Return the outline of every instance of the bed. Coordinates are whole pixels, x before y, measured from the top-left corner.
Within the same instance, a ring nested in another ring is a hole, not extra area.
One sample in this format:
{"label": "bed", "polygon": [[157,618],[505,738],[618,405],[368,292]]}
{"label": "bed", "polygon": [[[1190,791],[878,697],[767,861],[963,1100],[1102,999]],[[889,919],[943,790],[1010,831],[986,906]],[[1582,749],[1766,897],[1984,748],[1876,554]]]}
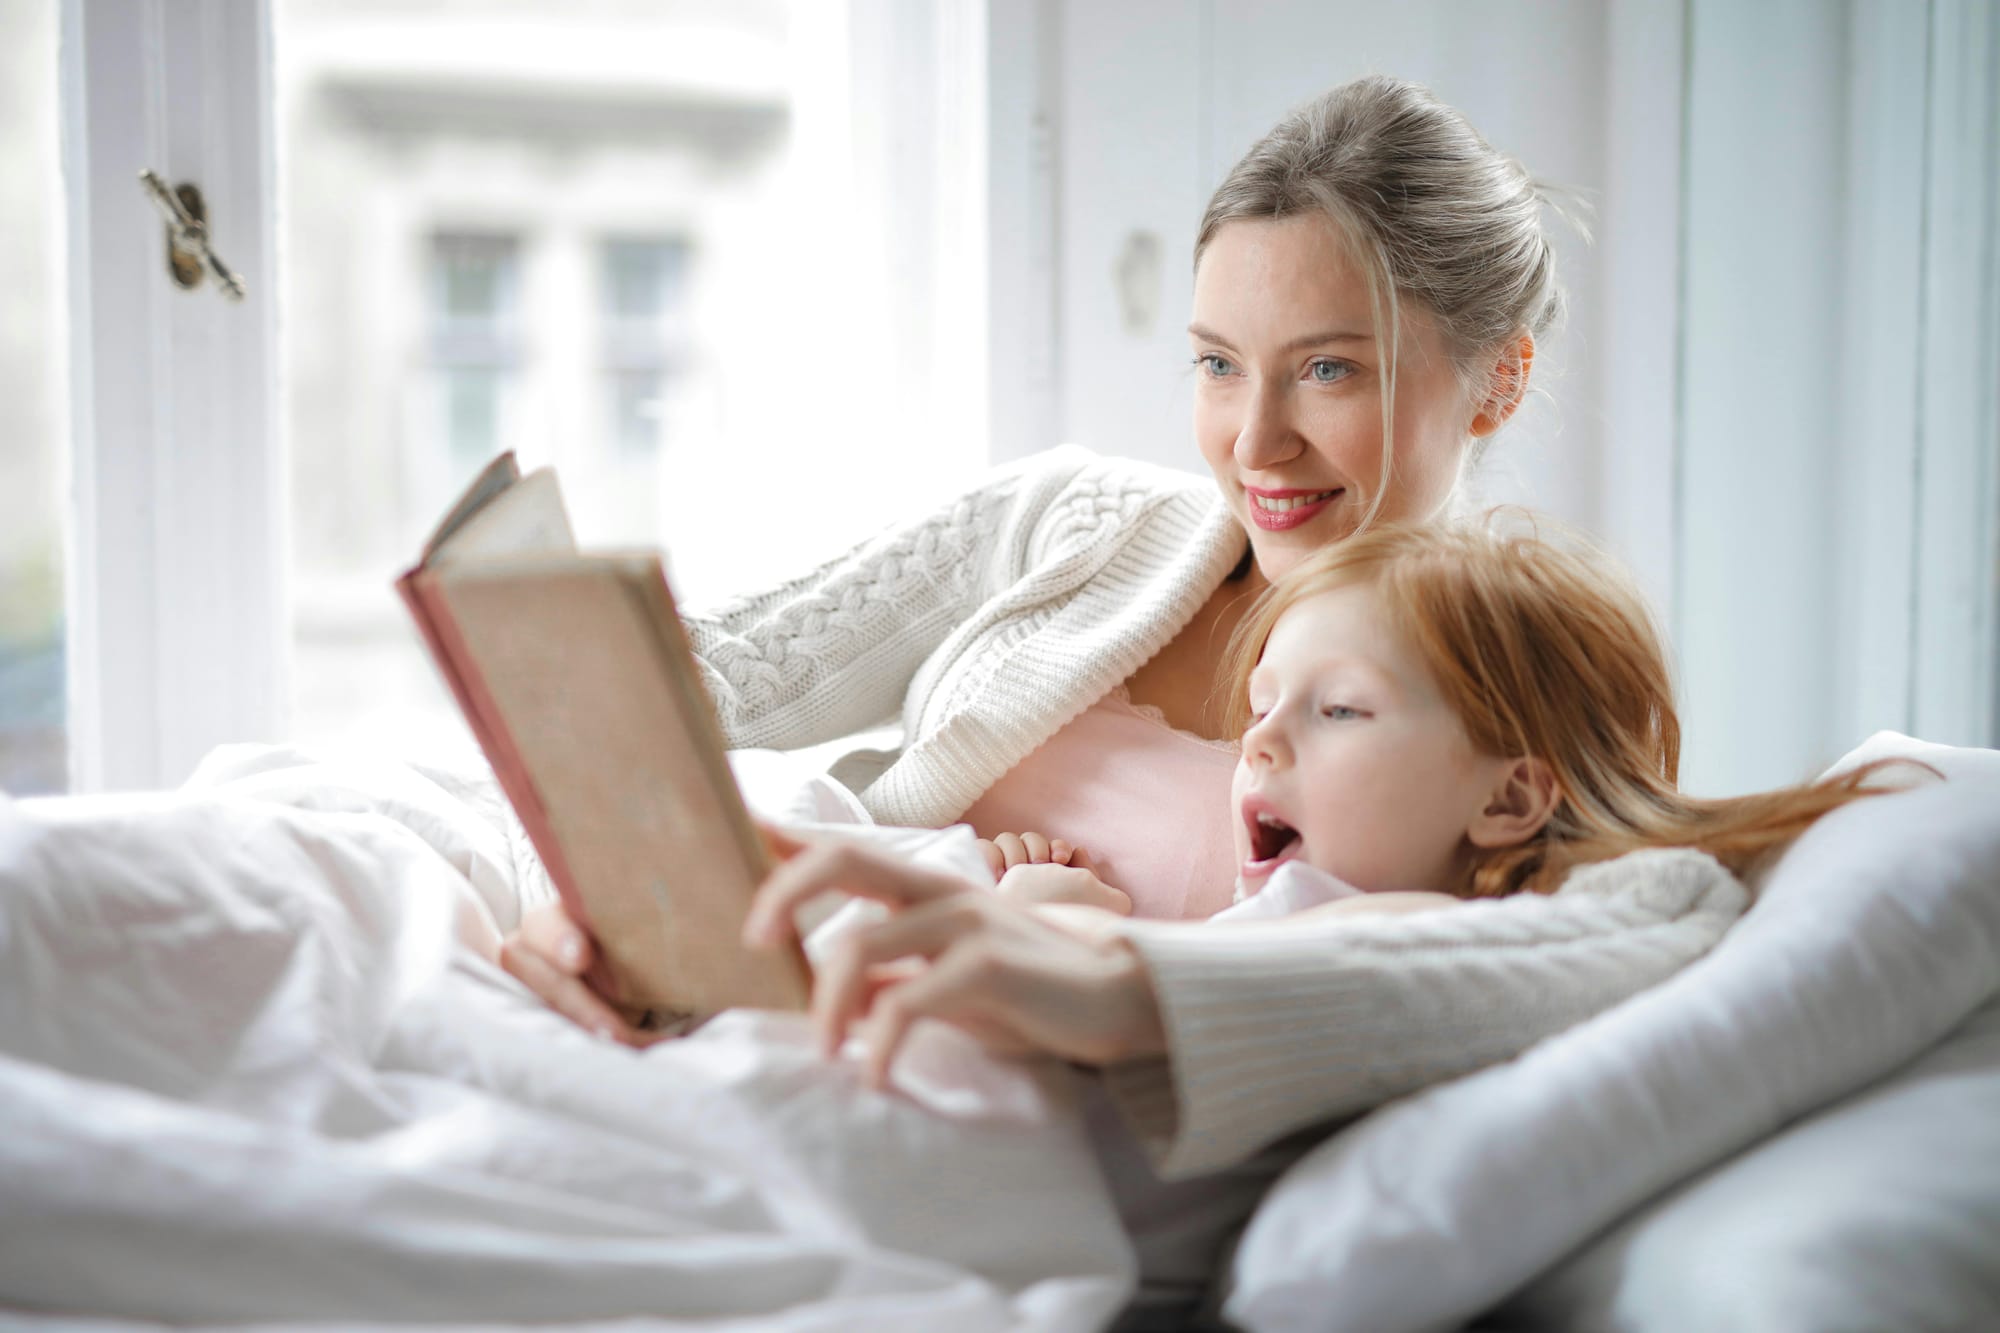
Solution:
{"label": "bed", "polygon": [[[179,792],[0,804],[0,1294],[8,1322],[54,1330],[211,1326],[637,1329],[1097,1329],[1111,1324],[1132,1290],[1132,1259],[1082,1133],[1074,1071],[991,1061],[950,1030],[924,1029],[893,1096],[821,1067],[795,1019],[740,1013],[640,1055],[597,1041],[543,1010],[486,960],[536,872],[518,827],[477,765],[422,765],[241,747],[216,752]],[[1980,1327],[2000,1317],[2000,755],[1883,736],[1854,755],[1920,753],[1951,780],[1841,812],[1814,829],[1769,873],[1759,905],[1715,952],[1664,986],[1508,1062],[1393,1104],[1328,1138],[1273,1187],[1216,1282],[1213,1321],[1257,1329]],[[778,814],[809,790],[783,762],[745,768],[754,802]]]}

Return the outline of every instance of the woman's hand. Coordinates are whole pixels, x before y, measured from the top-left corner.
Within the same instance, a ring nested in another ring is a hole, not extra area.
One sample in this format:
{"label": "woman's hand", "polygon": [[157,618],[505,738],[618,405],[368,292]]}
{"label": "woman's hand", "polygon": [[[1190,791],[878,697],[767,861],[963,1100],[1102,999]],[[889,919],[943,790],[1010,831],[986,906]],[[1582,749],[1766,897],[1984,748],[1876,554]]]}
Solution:
{"label": "woman's hand", "polygon": [[912,1022],[927,1017],[953,1023],[998,1051],[1042,1053],[1094,1065],[1165,1051],[1165,1037],[1156,997],[1144,965],[1122,938],[1073,931],[1028,906],[851,842],[790,843],[787,857],[761,888],[745,926],[744,939],[753,946],[773,947],[791,933],[797,907],[832,888],[887,904],[893,915],[841,937],[823,960],[814,983],[813,1016],[827,1054],[836,1052],[855,1023],[864,1023],[870,1079],[880,1086]]}
{"label": "woman's hand", "polygon": [[568,915],[560,903],[552,903],[525,913],[519,928],[501,942],[500,964],[551,1008],[578,1025],[603,1037],[638,1048],[663,1040],[665,1034],[647,1032],[630,1021],[615,1007],[616,997],[601,994],[584,979],[597,951],[588,933]]}

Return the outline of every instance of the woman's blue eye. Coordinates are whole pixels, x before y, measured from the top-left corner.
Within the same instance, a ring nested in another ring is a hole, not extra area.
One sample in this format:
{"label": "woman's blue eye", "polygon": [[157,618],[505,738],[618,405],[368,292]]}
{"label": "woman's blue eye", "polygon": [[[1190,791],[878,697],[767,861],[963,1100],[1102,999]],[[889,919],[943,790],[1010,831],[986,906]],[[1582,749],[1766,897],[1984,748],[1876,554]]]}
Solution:
{"label": "woman's blue eye", "polygon": [[1310,363],[1308,369],[1311,376],[1317,383],[1328,384],[1339,382],[1353,372],[1351,365],[1343,361],[1320,359]]}
{"label": "woman's blue eye", "polygon": [[1225,358],[1217,354],[1198,354],[1195,359],[1196,364],[1207,374],[1213,377],[1224,377],[1234,372],[1235,366]]}

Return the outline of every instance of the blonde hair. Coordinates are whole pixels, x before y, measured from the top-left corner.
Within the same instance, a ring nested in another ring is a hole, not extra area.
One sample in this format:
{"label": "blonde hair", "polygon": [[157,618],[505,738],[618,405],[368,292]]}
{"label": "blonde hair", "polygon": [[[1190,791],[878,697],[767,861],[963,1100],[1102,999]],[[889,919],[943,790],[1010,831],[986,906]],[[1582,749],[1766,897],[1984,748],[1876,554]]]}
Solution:
{"label": "blonde hair", "polygon": [[1385,525],[1316,551],[1272,586],[1249,612],[1230,645],[1232,716],[1248,725],[1248,680],[1278,619],[1302,600],[1361,584],[1373,589],[1393,628],[1417,654],[1480,754],[1540,758],[1554,773],[1560,801],[1542,831],[1525,845],[1477,852],[1465,883],[1443,888],[1466,898],[1553,891],[1572,868],[1647,847],[1685,846],[1703,849],[1739,875],[1829,811],[1882,788],[1866,785],[1879,763],[1827,781],[1732,799],[1695,799],[1677,791],[1680,730],[1662,643],[1638,590],[1596,553],[1569,551],[1536,535],[1502,535],[1489,514],[1486,527]]}
{"label": "blonde hair", "polygon": [[[1389,477],[1393,459],[1393,406],[1404,301],[1420,307],[1435,323],[1450,350],[1461,385],[1475,401],[1491,393],[1489,358],[1525,331],[1538,339],[1559,321],[1565,306],[1541,213],[1552,195],[1516,160],[1493,149],[1461,114],[1415,82],[1370,76],[1342,85],[1292,112],[1245,153],[1215,190],[1201,222],[1194,254],[1195,266],[1222,226],[1239,219],[1270,220],[1317,212],[1331,223],[1366,277],[1378,344],[1384,348],[1382,476]],[[1360,526],[1366,528],[1378,514],[1384,490],[1379,488]]]}

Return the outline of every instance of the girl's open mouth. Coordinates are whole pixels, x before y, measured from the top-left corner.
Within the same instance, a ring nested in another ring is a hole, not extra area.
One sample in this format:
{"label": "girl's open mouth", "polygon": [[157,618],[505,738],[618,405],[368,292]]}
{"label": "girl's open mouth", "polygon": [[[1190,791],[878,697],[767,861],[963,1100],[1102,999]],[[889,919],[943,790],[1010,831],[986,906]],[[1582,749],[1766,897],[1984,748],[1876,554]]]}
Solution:
{"label": "girl's open mouth", "polygon": [[1245,808],[1244,816],[1249,833],[1250,855],[1241,872],[1245,878],[1267,875],[1299,851],[1302,845],[1301,835],[1293,828],[1267,811]]}

